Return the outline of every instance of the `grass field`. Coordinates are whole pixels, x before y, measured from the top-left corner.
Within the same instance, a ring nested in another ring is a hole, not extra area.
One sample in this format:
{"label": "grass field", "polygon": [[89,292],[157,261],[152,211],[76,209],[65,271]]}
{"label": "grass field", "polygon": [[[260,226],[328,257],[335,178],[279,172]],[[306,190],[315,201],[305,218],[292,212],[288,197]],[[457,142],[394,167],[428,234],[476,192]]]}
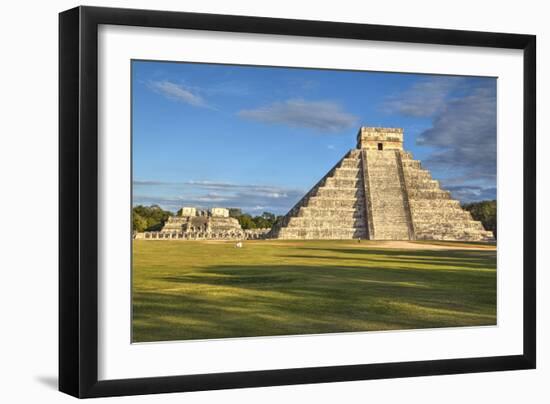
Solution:
{"label": "grass field", "polygon": [[344,241],[287,241],[269,240],[247,241],[240,250],[232,242],[182,241],[149,241],[135,240],[133,246],[133,342],[240,337],[442,327],[490,325],[496,324],[496,247],[471,243],[392,243]]}

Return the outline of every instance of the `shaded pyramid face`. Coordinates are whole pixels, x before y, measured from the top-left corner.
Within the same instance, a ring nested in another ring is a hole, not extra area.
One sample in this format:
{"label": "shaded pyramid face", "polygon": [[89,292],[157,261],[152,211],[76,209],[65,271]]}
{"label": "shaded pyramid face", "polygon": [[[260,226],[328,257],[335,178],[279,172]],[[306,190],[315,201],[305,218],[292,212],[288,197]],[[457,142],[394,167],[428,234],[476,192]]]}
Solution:
{"label": "shaded pyramid face", "polygon": [[391,128],[361,128],[358,137],[358,148],[348,152],[271,230],[270,237],[282,239],[360,239],[383,240],[454,240],[477,241],[494,239],[491,231],[485,231],[481,223],[473,220],[469,212],[462,209],[458,201],[451,199],[450,193],[441,189],[438,181],[433,179],[429,171],[422,168],[420,162],[413,159],[411,154],[402,150],[402,130]]}

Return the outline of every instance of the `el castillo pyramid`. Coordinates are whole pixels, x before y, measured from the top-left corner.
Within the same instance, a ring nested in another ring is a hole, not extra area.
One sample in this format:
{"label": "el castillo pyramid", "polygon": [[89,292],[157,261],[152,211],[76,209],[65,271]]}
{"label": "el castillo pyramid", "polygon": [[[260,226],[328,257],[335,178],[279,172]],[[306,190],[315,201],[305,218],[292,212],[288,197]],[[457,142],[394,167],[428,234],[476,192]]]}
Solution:
{"label": "el castillo pyramid", "polygon": [[381,240],[449,240],[482,241],[494,240],[492,232],[485,230],[480,222],[473,220],[470,213],[462,209],[459,202],[451,198],[450,192],[441,189],[438,181],[433,179],[429,171],[423,168],[419,160],[414,160],[411,153],[403,150],[403,128],[389,128],[361,127],[357,136],[357,148],[349,151],[271,230],[268,237],[283,239],[358,239]]}

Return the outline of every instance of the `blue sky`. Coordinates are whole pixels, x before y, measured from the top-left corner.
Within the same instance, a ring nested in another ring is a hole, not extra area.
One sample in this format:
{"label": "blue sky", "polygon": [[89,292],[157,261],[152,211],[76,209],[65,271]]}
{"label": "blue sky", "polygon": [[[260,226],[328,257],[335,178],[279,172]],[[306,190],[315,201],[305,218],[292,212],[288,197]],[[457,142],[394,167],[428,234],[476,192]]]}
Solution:
{"label": "blue sky", "polygon": [[133,204],[156,204],[175,212],[180,206],[213,207],[238,207],[251,214],[259,214],[265,211],[284,214],[350,149],[355,147],[355,137],[360,126],[404,127],[405,148],[421,161],[454,197],[464,202],[496,198],[496,78],[486,78],[306,69],[141,61],[132,61]]}

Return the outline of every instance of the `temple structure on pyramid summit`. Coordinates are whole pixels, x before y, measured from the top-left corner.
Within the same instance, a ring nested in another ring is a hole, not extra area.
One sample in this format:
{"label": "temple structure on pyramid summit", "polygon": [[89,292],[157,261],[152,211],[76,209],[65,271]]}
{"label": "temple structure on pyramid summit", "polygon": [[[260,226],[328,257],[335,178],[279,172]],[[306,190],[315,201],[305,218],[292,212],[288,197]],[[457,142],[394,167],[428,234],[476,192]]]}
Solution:
{"label": "temple structure on pyramid summit", "polygon": [[494,239],[492,232],[485,230],[481,222],[473,220],[471,214],[460,206],[459,201],[452,199],[450,192],[442,189],[440,185],[411,153],[403,150],[403,128],[361,127],[357,135],[357,147],[351,150],[266,234],[266,238],[287,239],[356,239],[379,240],[444,240],[489,241]]}

